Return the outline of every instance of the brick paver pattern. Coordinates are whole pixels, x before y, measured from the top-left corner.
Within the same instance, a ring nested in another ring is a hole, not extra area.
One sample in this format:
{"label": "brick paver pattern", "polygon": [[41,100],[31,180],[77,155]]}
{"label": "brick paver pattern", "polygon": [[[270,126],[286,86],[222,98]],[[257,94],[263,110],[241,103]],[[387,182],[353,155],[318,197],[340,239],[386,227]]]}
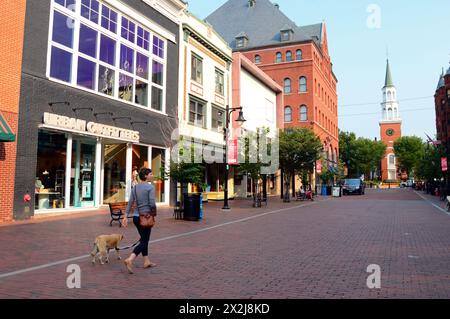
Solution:
{"label": "brick paver pattern", "polygon": [[[116,260],[112,251],[109,264],[93,266],[89,257],[72,262],[81,266],[81,289],[68,289],[66,285],[68,262],[6,277],[0,279],[0,298],[257,298],[450,298],[450,216],[434,207],[411,190],[367,190],[366,195],[340,198],[321,198],[313,204],[297,202],[285,204],[278,199],[272,199],[267,208],[253,209],[250,201],[231,201],[231,212],[220,211],[221,203],[209,203],[204,206],[204,220],[197,222],[174,220],[170,208],[160,209],[156,226],[151,235],[150,258],[159,265],[150,269],[143,269],[141,256],[135,262],[135,275],[129,275],[121,261]],[[125,235],[124,245],[134,242],[138,237],[133,224],[127,228],[109,227],[109,213],[97,212],[90,216],[63,218],[35,223],[0,227],[0,238],[3,248],[0,252],[0,275],[88,254],[96,235],[120,232]],[[369,289],[366,284],[369,274],[365,271],[371,263],[381,266],[381,289]],[[121,256],[126,257],[130,251],[122,251]]]}

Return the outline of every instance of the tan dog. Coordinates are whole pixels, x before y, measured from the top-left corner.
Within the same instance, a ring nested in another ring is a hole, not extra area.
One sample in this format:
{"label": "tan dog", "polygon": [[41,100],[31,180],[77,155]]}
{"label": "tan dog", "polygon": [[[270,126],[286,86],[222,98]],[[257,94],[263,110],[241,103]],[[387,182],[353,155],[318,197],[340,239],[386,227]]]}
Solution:
{"label": "tan dog", "polygon": [[101,264],[104,265],[103,257],[108,264],[109,260],[109,252],[111,249],[115,249],[119,260],[121,259],[118,247],[119,243],[123,240],[124,236],[121,234],[113,234],[109,235],[101,235],[96,237],[94,244],[94,248],[90,255],[93,257],[92,263],[95,264],[96,260],[95,260],[98,253],[100,253],[99,259]]}

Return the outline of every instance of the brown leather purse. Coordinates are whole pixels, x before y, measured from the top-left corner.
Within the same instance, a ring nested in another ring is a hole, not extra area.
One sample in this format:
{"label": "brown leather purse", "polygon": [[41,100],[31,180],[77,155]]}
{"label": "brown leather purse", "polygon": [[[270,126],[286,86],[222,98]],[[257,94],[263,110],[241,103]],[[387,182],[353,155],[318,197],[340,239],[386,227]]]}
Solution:
{"label": "brown leather purse", "polygon": [[[156,215],[156,207],[152,207],[150,212],[147,212],[143,213],[139,212],[139,218],[139,223],[142,228],[151,228],[155,225],[156,221],[155,220],[154,215]],[[135,200],[136,206],[138,210],[139,211],[139,207],[137,197],[136,189],[137,185],[135,187],[134,185],[134,190]]]}

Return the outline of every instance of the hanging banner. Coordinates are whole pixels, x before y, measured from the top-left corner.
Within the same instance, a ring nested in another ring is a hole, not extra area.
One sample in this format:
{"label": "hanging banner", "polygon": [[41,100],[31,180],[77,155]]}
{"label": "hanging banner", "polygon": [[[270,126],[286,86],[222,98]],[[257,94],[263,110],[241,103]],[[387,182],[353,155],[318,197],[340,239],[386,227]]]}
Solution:
{"label": "hanging banner", "polygon": [[316,172],[317,174],[321,174],[322,172],[322,162],[321,160],[317,160],[316,163]]}
{"label": "hanging banner", "polygon": [[442,159],[441,157],[441,164],[442,170],[443,172],[447,172],[448,170],[448,164],[447,157],[443,157]]}
{"label": "hanging banner", "polygon": [[238,140],[236,139],[231,139],[229,140],[228,141],[228,164],[231,165],[238,165],[238,158],[237,154]]}

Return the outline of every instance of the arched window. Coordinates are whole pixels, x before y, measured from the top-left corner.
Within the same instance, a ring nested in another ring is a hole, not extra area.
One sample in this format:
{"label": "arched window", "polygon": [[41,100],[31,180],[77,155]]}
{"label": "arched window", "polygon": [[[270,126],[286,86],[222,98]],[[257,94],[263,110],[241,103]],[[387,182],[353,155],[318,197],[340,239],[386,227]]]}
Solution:
{"label": "arched window", "polygon": [[307,107],[306,105],[302,105],[300,108],[300,121],[304,122],[308,120],[308,112]]}
{"label": "arched window", "polygon": [[392,95],[390,91],[388,93],[388,100],[390,101],[392,99]]}
{"label": "arched window", "polygon": [[287,77],[284,81],[284,93],[286,94],[290,94],[291,92],[291,80],[288,78]]}
{"label": "arched window", "polygon": [[284,121],[287,122],[292,122],[292,108],[290,106],[286,106],[284,112]]}
{"label": "arched window", "polygon": [[298,61],[302,60],[302,52],[301,50],[297,50],[296,53],[296,60]]}
{"label": "arched window", "polygon": [[279,52],[277,52],[276,55],[276,63],[281,63],[282,61],[282,54]]}
{"label": "arched window", "polygon": [[304,76],[300,77],[299,82],[299,91],[302,92],[307,92],[307,81],[306,77],[302,77]]}
{"label": "arched window", "polygon": [[287,51],[286,54],[286,61],[288,62],[292,61],[292,55],[291,51]]}
{"label": "arched window", "polygon": [[261,59],[260,55],[255,55],[255,64],[257,64],[261,63]]}

